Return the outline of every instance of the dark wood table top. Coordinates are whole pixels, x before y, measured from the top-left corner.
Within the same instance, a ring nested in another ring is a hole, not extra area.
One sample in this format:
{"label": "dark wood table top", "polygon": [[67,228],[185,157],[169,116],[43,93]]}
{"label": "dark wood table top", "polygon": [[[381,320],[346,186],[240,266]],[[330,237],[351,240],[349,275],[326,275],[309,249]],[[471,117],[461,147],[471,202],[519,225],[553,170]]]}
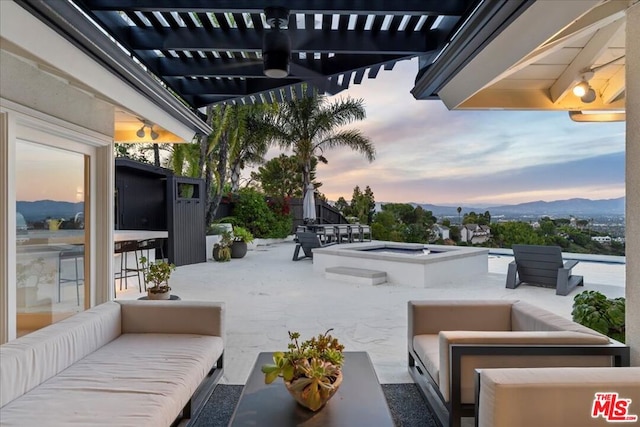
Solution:
{"label": "dark wood table top", "polygon": [[298,404],[287,390],[281,378],[268,385],[264,383],[264,374],[260,371],[263,364],[272,363],[272,353],[260,353],[245,385],[229,425],[234,427],[243,426],[285,427],[289,426],[322,427],[338,426],[345,427],[381,427],[394,425],[386,400],[369,356],[366,352],[345,352],[345,361],[343,367],[343,382],[336,393],[323,408],[314,413]]}

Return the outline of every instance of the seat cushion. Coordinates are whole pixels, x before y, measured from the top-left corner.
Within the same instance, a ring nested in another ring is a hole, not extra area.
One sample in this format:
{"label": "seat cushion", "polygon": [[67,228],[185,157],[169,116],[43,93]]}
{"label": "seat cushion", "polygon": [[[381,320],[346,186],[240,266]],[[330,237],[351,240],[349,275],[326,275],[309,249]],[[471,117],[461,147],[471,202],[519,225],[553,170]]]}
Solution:
{"label": "seat cushion", "polygon": [[425,334],[423,335],[418,335],[413,338],[413,347],[417,355],[427,370],[429,374],[437,384],[439,380],[440,361],[439,348],[439,336],[436,334]]}
{"label": "seat cushion", "polygon": [[[545,426],[580,427],[614,425],[619,423],[610,423],[602,416],[594,418],[592,414],[596,393],[618,393],[619,399],[631,399],[628,414],[640,416],[640,367],[593,368],[482,369],[479,405],[479,427],[505,427],[509,426],[532,427]],[[637,425],[637,422],[623,422],[618,425]]]}
{"label": "seat cushion", "polygon": [[2,408],[2,426],[44,425],[51,426],[89,425],[148,426],[168,426],[173,422],[223,351],[223,340],[219,337],[184,334],[124,334],[73,365],[49,380]]}

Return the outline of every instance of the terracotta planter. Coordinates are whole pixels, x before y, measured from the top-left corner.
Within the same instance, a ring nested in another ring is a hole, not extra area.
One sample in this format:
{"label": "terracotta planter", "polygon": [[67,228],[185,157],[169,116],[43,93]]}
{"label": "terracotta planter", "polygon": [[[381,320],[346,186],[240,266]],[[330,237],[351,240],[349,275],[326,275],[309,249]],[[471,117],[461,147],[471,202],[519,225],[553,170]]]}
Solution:
{"label": "terracotta planter", "polygon": [[292,390],[296,380],[292,382],[284,381],[286,388],[298,403],[308,409],[315,412],[322,408],[331,398],[337,391],[342,381],[343,377],[342,372],[339,372],[331,390],[327,390],[321,389],[320,394],[320,401],[316,402],[311,402],[308,395],[305,393],[306,389],[300,390],[302,391]]}
{"label": "terracotta planter", "polygon": [[231,258],[242,258],[246,255],[247,251],[247,243],[242,241],[234,241],[231,247]]}

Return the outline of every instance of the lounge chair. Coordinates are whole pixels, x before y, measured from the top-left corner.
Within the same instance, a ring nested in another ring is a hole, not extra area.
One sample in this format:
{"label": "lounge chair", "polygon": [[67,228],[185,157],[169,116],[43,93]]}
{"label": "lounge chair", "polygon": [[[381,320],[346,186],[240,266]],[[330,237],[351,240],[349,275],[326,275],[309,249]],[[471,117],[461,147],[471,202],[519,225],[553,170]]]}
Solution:
{"label": "lounge chair", "polygon": [[[293,256],[293,261],[297,261],[301,259],[307,258],[313,258],[313,249],[318,248],[329,246],[335,244],[335,242],[323,244],[317,234],[313,232],[297,232],[296,235],[296,240],[297,242]],[[302,249],[304,253],[304,256],[299,256],[300,249]]]}
{"label": "lounge chair", "polygon": [[563,261],[561,249],[559,246],[513,245],[514,261],[509,264],[506,284],[506,288],[513,289],[524,283],[556,288],[556,294],[564,296],[577,286],[583,286],[583,276],[571,275],[571,270],[578,262],[577,260]]}
{"label": "lounge chair", "polygon": [[418,386],[432,412],[443,426],[460,427],[462,417],[474,417],[474,369],[554,367],[617,367],[630,365],[630,348],[606,336],[561,316],[522,301],[494,300],[432,300],[428,301],[408,301],[408,356],[409,372]]}

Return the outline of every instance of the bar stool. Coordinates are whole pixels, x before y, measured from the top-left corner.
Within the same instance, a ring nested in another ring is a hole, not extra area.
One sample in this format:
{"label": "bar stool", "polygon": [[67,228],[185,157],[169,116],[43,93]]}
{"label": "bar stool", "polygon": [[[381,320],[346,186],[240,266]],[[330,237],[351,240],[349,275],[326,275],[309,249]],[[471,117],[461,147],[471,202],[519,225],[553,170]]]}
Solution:
{"label": "bar stool", "polygon": [[[143,253],[143,251],[147,251],[146,252],[147,265],[146,270],[147,272],[151,262],[150,257],[151,251],[153,250],[155,260],[158,260],[157,255],[157,250],[160,249],[160,256],[159,260],[164,260],[164,239],[158,238],[153,238],[151,239],[147,239],[139,242],[137,249]],[[146,282],[145,284],[145,291],[146,289]]]}
{"label": "bar stool", "polygon": [[[80,298],[79,294],[80,282],[84,283],[84,279],[80,277],[78,263],[80,259],[84,259],[84,245],[73,245],[75,246],[67,250],[63,250],[59,252],[58,265],[58,275],[57,298],[57,302],[61,302],[61,286],[63,283],[74,282],[76,285],[77,304],[80,305]],[[74,259],[75,277],[62,277],[62,260]]]}
{"label": "bar stool", "polygon": [[[142,281],[140,277],[141,267],[140,269],[138,254],[138,241],[134,240],[130,240],[128,241],[114,242],[114,254],[120,254],[120,271],[114,273],[115,279],[121,279],[120,280],[120,290],[122,290],[122,281],[124,278],[125,289],[128,289],[127,277],[138,277],[139,291],[142,292]],[[136,264],[135,268],[128,266],[128,254],[132,252],[134,253]],[[115,280],[114,281],[114,292],[115,290]]]}

